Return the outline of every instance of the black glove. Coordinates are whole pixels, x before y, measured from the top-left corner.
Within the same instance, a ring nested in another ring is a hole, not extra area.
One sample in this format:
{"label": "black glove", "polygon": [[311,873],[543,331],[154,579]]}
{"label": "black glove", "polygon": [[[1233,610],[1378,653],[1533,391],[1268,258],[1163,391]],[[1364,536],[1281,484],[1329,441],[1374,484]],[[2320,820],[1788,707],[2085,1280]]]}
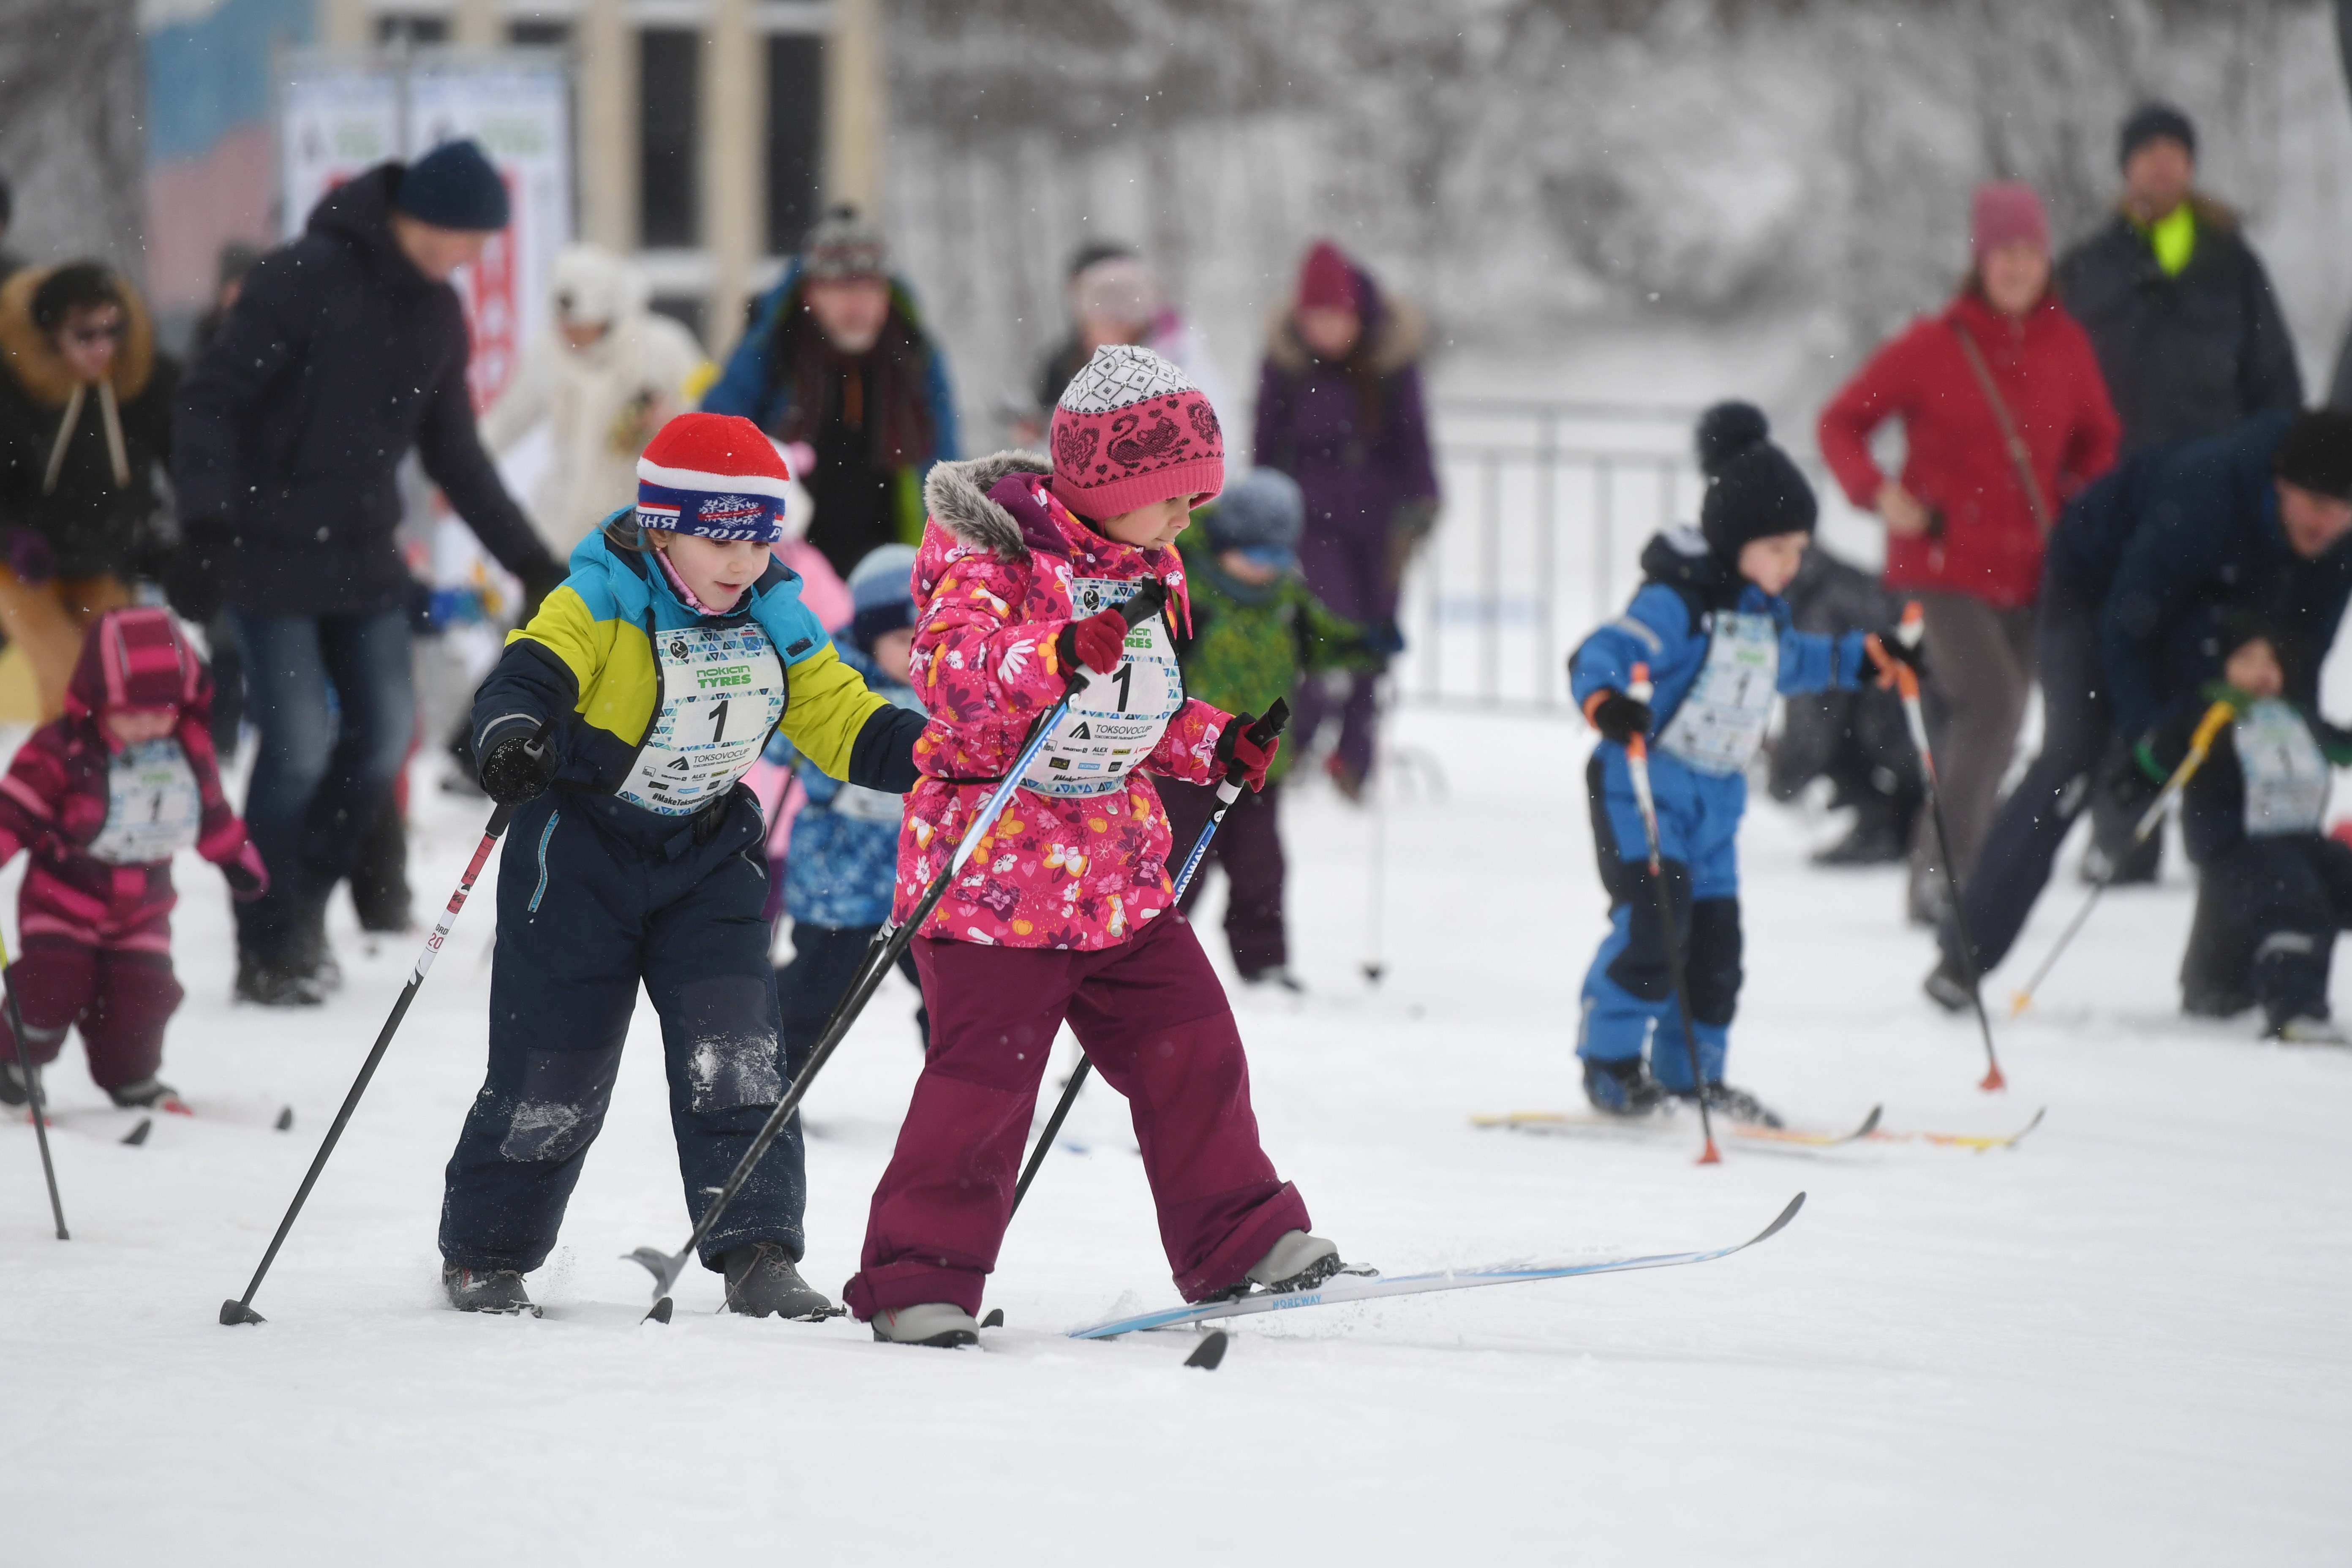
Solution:
{"label": "black glove", "polygon": [[1897,627],[1884,627],[1868,635],[1865,644],[1866,652],[1882,684],[1891,684],[1897,666],[1907,666],[1921,681],[1927,679],[1928,668],[1924,637],[1915,642],[1906,642]]}
{"label": "black glove", "polygon": [[2154,760],[2151,738],[2134,742],[2120,738],[2111,745],[2101,769],[2100,788],[2114,809],[2114,821],[2107,826],[2124,835],[2122,842],[2099,846],[2113,860],[2130,848],[2129,836],[2145,812],[2161,792],[2165,780]]}
{"label": "black glove", "polygon": [[520,805],[533,799],[549,788],[562,762],[552,741],[541,736],[514,736],[499,742],[482,759],[479,784],[488,796],[503,805]]}
{"label": "black glove", "polygon": [[1653,716],[1650,705],[1612,689],[1600,694],[1588,709],[1588,719],[1605,739],[1622,745],[1634,737],[1647,734]]}
{"label": "black glove", "polygon": [[221,611],[226,598],[229,564],[234,544],[234,526],[224,520],[191,520],[183,523],[181,542],[173,555],[165,581],[166,595],[171,606],[188,621],[199,624],[208,623]]}

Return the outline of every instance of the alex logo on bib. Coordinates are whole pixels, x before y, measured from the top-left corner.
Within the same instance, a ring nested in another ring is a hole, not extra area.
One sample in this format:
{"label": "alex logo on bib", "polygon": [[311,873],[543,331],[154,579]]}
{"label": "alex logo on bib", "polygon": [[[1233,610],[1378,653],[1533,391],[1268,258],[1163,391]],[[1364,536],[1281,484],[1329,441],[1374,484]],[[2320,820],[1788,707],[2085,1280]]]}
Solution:
{"label": "alex logo on bib", "polygon": [[196,843],[201,830],[202,801],[195,777],[177,740],[165,737],[126,747],[113,756],[109,767],[109,808],[105,825],[89,847],[89,854],[104,863],[127,866],[162,862]]}
{"label": "alex logo on bib", "polygon": [[1776,621],[1769,615],[1721,612],[1715,614],[1706,661],[1658,742],[1658,746],[1701,773],[1726,776],[1743,771],[1761,745],[1778,693],[1780,632]]}
{"label": "alex logo on bib", "polygon": [[2233,741],[2244,783],[2244,831],[2252,838],[2317,832],[2322,822],[2329,793],[2331,768],[2302,713],[2285,702],[2264,699],[2252,703],[2236,721]]}
{"label": "alex logo on bib", "polygon": [[[1024,786],[1050,797],[1082,797],[1111,793],[1123,787],[1125,774],[1152,752],[1171,720],[1182,710],[1186,697],[1164,615],[1153,615],[1129,632],[1120,666],[1108,676],[1087,669],[1084,686],[1071,700],[1069,718],[1023,777]],[[1139,589],[1142,582],[1079,578],[1070,584],[1072,602],[1080,617],[1123,604]]]}
{"label": "alex logo on bib", "polygon": [[756,623],[747,621],[735,625],[696,626],[656,639],[658,702],[635,764],[615,793],[621,799],[664,816],[688,816],[729,791],[751,769],[782,713],[788,693],[783,663]]}

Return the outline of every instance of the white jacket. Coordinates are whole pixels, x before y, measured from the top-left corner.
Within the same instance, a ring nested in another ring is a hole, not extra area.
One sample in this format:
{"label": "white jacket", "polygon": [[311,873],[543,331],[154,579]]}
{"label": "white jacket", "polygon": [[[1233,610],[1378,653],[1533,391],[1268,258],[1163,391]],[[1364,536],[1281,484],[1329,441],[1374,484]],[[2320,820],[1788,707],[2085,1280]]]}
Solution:
{"label": "white jacket", "polygon": [[551,424],[551,458],[525,502],[538,531],[559,560],[614,510],[633,503],[636,491],[635,463],[660,420],[692,406],[709,361],[691,333],[677,322],[646,309],[641,273],[616,256],[575,246],[558,258],[555,295],[572,298],[574,319],[607,319],[606,335],[583,351],[573,351],[553,325],[535,335],[523,351],[514,380],[483,417],[482,433],[492,451],[505,454],[545,420]]}

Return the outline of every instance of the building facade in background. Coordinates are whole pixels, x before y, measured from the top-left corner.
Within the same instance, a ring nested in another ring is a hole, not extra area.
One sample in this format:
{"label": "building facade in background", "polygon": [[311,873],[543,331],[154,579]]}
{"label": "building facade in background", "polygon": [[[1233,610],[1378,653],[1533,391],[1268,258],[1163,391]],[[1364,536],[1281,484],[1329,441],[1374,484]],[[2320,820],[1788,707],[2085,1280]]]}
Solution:
{"label": "building facade in background", "polygon": [[562,68],[570,89],[570,232],[639,258],[654,281],[657,306],[690,324],[714,352],[723,353],[740,331],[747,300],[774,278],[825,202],[879,203],[884,114],[877,0],[152,0],[142,16],[148,95],[148,282],[166,326],[184,327],[211,302],[220,247],[235,240],[267,246],[299,227],[303,214],[290,212],[283,122],[294,108],[286,86],[298,69],[394,64],[422,73],[443,68]]}

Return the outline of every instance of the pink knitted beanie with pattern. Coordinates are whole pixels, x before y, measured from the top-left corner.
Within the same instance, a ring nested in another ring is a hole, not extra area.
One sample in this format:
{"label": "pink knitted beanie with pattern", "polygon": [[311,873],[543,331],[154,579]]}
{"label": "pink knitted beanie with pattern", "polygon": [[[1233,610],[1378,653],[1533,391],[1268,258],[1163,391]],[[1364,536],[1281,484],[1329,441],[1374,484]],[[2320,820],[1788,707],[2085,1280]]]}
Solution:
{"label": "pink knitted beanie with pattern", "polygon": [[1187,497],[1197,506],[1223,489],[1223,450],[1220,425],[1212,405],[1174,364],[1150,350],[1130,345],[1107,345],[1098,349],[1061,395],[1051,422],[1052,490],[1063,503],[1084,519],[1098,521],[1174,497]]}

